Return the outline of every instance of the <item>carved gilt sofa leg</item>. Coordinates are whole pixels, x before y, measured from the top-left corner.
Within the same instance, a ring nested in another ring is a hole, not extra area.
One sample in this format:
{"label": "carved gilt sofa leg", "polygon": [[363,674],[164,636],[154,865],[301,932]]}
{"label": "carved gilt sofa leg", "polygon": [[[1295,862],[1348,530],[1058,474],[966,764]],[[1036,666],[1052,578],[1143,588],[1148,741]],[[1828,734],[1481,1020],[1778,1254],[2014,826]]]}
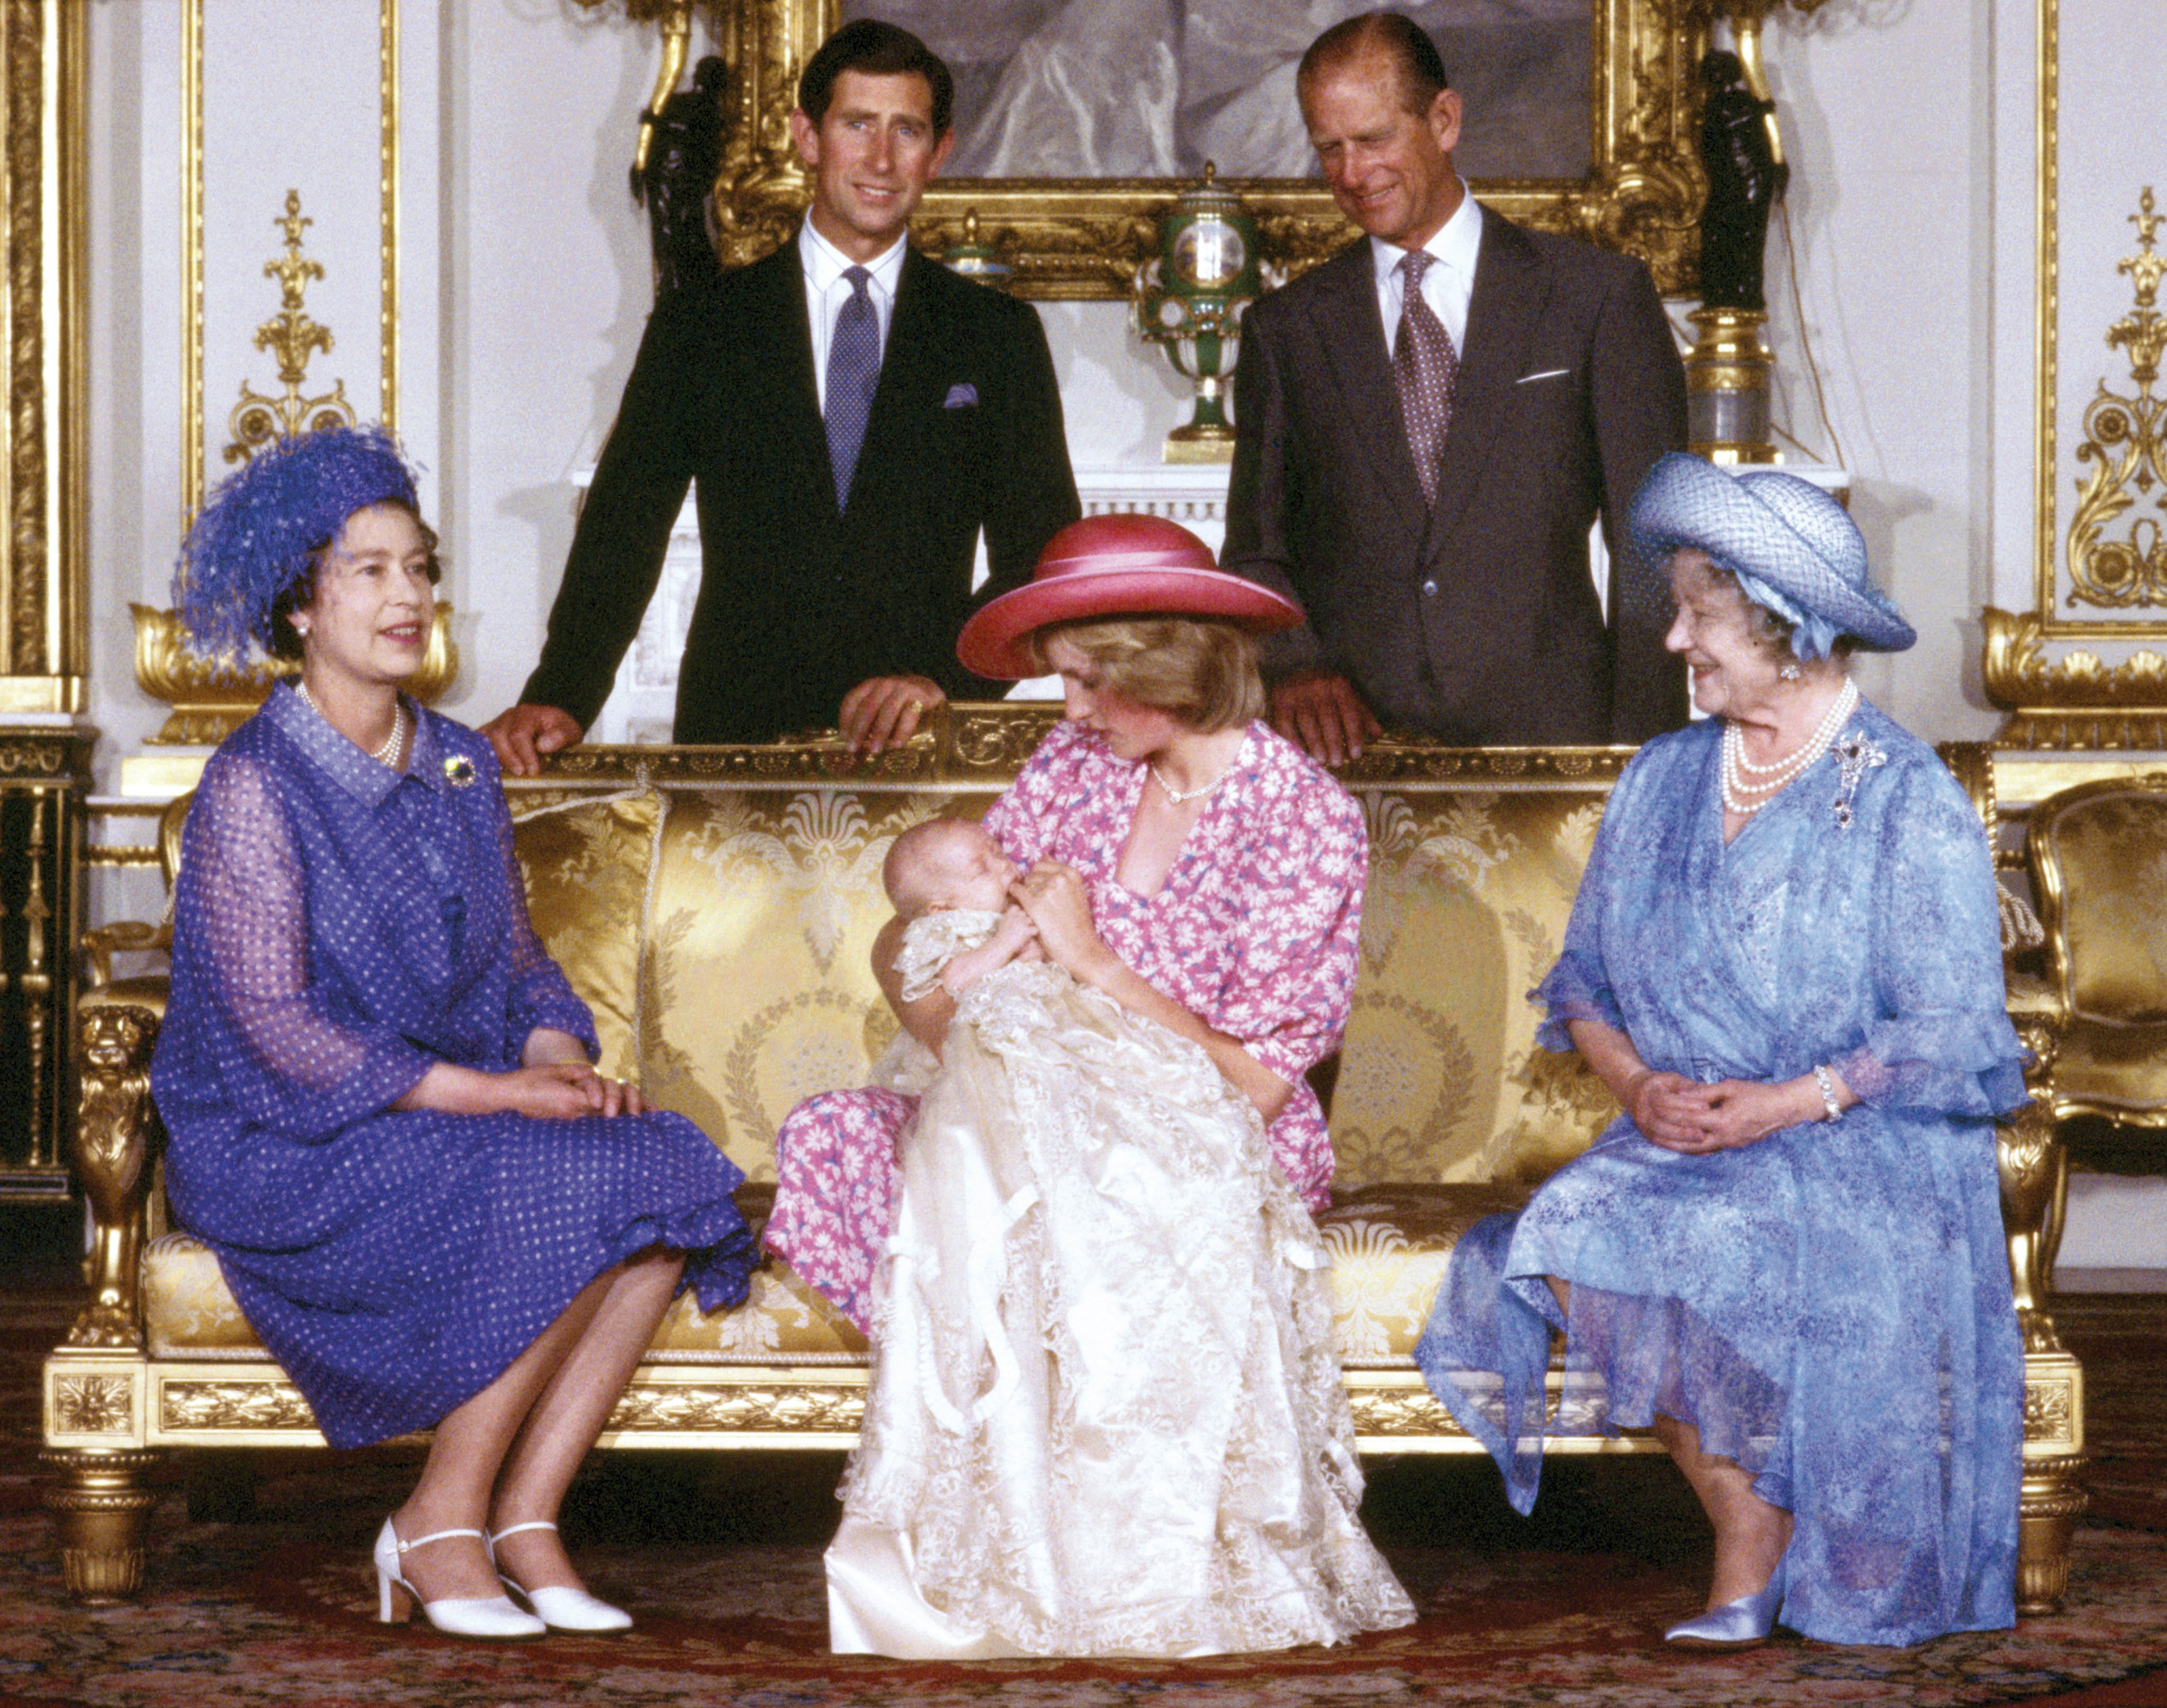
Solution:
{"label": "carved gilt sofa leg", "polygon": [[2089,1498],[2077,1479],[2085,1467],[2083,1384],[2081,1366],[2062,1345],[2051,1313],[2053,1269],[2061,1238],[2068,1184],[2068,1159],[2047,1091],[2058,1038],[2053,1027],[2032,1024],[2019,1028],[2036,1057],[2029,1075],[2037,1100],[2000,1127],[1998,1149],[2003,1212],[2015,1296],[2025,1347],[2023,1451],[2016,1602],[2021,1615],[2040,1615],[2058,1612],[2066,1593],[2071,1538]]}
{"label": "carved gilt sofa leg", "polygon": [[2016,1589],[2016,1611],[2025,1616],[2048,1615],[2058,1611],[2066,1593],[2069,1572],[2069,1552],[2076,1521],[2087,1505],[2088,1497],[2075,1478],[2088,1461],[2079,1456],[2035,1459],[2027,1456],[2022,1479],[2019,1550]]}
{"label": "carved gilt sofa leg", "polygon": [[162,1456],[151,1450],[100,1451],[46,1450],[40,1457],[61,1474],[59,1485],[47,1488],[43,1500],[54,1516],[60,1540],[65,1584],[71,1595],[93,1605],[115,1603],[135,1594],[142,1582],[150,1513],[158,1496],[142,1486],[143,1476]]}

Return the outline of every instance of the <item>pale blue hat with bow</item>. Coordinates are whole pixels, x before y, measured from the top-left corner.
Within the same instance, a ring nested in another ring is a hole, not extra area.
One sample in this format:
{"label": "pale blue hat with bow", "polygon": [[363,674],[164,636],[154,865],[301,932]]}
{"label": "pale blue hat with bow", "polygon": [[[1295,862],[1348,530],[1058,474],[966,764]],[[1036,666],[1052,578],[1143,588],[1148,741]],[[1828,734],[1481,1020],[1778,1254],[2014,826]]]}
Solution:
{"label": "pale blue hat with bow", "polygon": [[1699,458],[1673,452],[1658,461],[1634,501],[1629,525],[1632,544],[1644,563],[1656,565],[1682,548],[1698,548],[1735,578],[1744,596],[1793,623],[1791,649],[1804,661],[1827,656],[1841,634],[1868,650],[1901,651],[1914,644],[1917,635],[1895,604],[1871,584],[1864,539],[1837,500],[1806,480],[1775,470],[1753,470],[1734,476]]}

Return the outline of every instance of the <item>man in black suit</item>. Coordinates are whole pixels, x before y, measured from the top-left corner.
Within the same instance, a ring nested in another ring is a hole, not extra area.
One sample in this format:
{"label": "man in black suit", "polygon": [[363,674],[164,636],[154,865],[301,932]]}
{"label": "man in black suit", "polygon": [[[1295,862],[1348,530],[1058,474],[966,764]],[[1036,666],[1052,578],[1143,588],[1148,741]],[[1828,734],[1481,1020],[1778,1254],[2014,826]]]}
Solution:
{"label": "man in black suit", "polygon": [[[1661,646],[1669,617],[1666,591],[1629,563],[1623,522],[1639,484],[1659,456],[1685,447],[1683,367],[1646,268],[1635,260],[1513,225],[1474,203],[1452,164],[1461,110],[1433,43],[1410,19],[1375,12],[1328,29],[1306,53],[1296,77],[1304,119],[1335,201],[1369,236],[1248,309],[1234,384],[1237,434],[1222,565],[1298,598],[1310,623],[1268,643],[1274,724],[1317,757],[1336,764],[1388,726],[1465,745],[1637,742],[1686,719],[1682,670]],[[1607,622],[1590,576],[1587,537],[1599,512],[1612,557]]]}
{"label": "man in black suit", "polygon": [[795,144],[815,178],[813,205],[795,242],[711,285],[671,293],[654,310],[580,517],[540,660],[517,704],[485,727],[508,771],[532,775],[538,757],[577,742],[602,703],[652,592],[688,480],[696,483],[704,569],[680,676],[674,735],[678,742],[757,742],[836,720],[855,746],[873,752],[909,738],[924,711],[954,694],[995,692],[961,669],[953,643],[975,601],[970,586],[978,532],[985,530],[992,576],[982,598],[1025,582],[1046,539],[1079,514],[1051,355],[1035,311],[917,255],[906,242],[908,220],[951,146],[950,73],[916,37],[890,24],[863,19],[839,29],[806,66],[791,124]]}

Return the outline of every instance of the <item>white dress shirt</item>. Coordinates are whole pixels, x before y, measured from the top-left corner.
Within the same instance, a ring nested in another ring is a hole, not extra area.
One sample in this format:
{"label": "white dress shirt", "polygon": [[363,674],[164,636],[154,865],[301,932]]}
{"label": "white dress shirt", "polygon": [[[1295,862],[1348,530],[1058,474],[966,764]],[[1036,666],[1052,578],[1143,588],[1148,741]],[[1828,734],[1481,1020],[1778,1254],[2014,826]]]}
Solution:
{"label": "white dress shirt", "polygon": [[[1464,355],[1466,326],[1481,233],[1481,211],[1462,179],[1460,204],[1444,225],[1422,247],[1437,263],[1428,268],[1422,286],[1424,298],[1451,337],[1455,353]],[[1403,305],[1404,275],[1398,268],[1408,251],[1373,236],[1371,246],[1388,357],[1394,353]]]}
{"label": "white dress shirt", "polygon": [[838,315],[852,295],[850,283],[843,276],[849,268],[863,263],[871,277],[867,289],[875,313],[879,345],[882,358],[908,239],[900,236],[888,251],[868,263],[856,263],[818,232],[809,215],[802,222],[798,239],[813,345],[813,368],[819,405],[824,416],[829,352]]}

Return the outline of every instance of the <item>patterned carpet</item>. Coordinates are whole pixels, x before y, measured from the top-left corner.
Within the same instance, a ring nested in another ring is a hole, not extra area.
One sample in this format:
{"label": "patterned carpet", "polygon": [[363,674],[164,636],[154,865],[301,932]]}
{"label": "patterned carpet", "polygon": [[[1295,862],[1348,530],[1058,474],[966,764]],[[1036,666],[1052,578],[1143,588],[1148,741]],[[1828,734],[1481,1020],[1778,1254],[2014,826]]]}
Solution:
{"label": "patterned carpet", "polygon": [[877,1703],[1014,1708],[1322,1708],[1362,1703],[1570,1704],[1597,1708],[2057,1701],[2067,1708],[2167,1708],[2167,1297],[2099,1297],[2069,1302],[2063,1320],[2087,1369],[2095,1466],[2068,1609],[2006,1633],[1948,1638],[1900,1653],[1783,1641],[1743,1656],[1700,1658],[1665,1652],[1660,1629],[1693,1610],[1707,1568],[1707,1534],[1682,1485],[1662,1463],[1555,1464],[1537,1514],[1523,1524],[1505,1509],[1487,1463],[1375,1465],[1365,1514],[1423,1610],[1417,1626],[1339,1648],[1218,1663],[907,1664],[828,1655],[819,1552],[834,1520],[833,1456],[608,1456],[589,1469],[566,1512],[566,1530],[598,1591],[628,1601],[641,1620],[629,1637],[548,1641],[497,1649],[375,1626],[367,1543],[412,1473],[411,1463],[384,1453],[259,1460],[254,1517],[242,1523],[190,1523],[180,1470],[167,1471],[144,1598],[132,1606],[85,1610],[66,1600],[38,1491],[35,1366],[70,1311],[69,1274],[46,1253],[0,1266],[0,1705],[259,1708],[259,1704],[499,1708],[503,1705],[754,1705],[754,1708],[834,1708]]}

